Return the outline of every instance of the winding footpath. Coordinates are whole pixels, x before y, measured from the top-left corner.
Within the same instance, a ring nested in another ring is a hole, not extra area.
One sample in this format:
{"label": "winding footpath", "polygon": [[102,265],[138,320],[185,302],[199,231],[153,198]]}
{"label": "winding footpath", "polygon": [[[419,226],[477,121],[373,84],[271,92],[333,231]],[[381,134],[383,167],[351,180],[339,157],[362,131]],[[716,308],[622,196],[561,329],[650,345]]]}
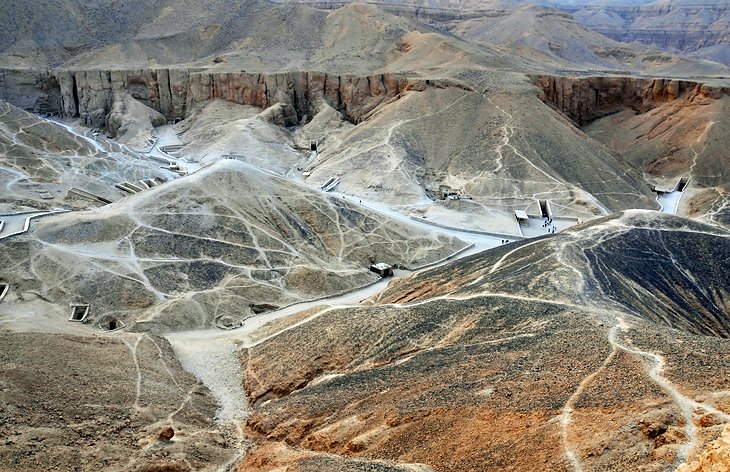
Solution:
{"label": "winding footpath", "polygon": [[[384,203],[370,201],[332,191],[330,195],[405,224],[416,226],[436,234],[459,238],[469,246],[443,259],[411,271],[396,271],[395,277],[381,280],[353,291],[316,300],[303,302],[248,318],[238,328],[230,330],[208,329],[169,333],[165,335],[182,367],[196,376],[211,392],[219,404],[215,420],[236,436],[238,453],[218,470],[224,471],[237,464],[245,452],[246,439],[243,430],[250,408],[243,384],[244,375],[240,355],[242,349],[249,348],[311,321],[333,310],[360,306],[361,302],[385,290],[391,280],[445,264],[501,246],[511,235],[495,236],[438,227],[411,218]],[[708,412],[729,423],[730,415],[687,397],[663,374],[665,360],[660,354],[640,349],[621,337],[631,329],[623,315],[614,313],[615,324],[608,330],[607,337],[611,350],[597,369],[582,379],[562,408],[560,416],[561,436],[564,452],[574,471],[583,471],[579,454],[570,442],[569,431],[576,402],[595,378],[611,364],[620,350],[641,360],[647,369],[647,374],[676,404],[684,417],[687,442],[680,448],[677,460],[681,462],[687,459],[698,443],[694,417],[698,411]],[[509,142],[515,133],[512,115],[495,104],[507,120],[500,130],[502,138],[497,150],[497,171],[502,165],[502,152],[507,148],[552,181],[562,184],[530,161]],[[440,300],[464,300],[484,296],[527,300],[570,307],[585,307],[561,302],[497,293],[482,293],[466,297],[443,296],[402,304],[384,305],[396,307],[415,306]],[[34,212],[0,217],[5,222],[0,239],[27,231],[31,219],[56,212]],[[158,139],[146,155],[171,163],[178,161],[161,151],[159,147],[180,143],[173,126],[158,128]],[[137,347],[146,335],[123,335],[123,341],[129,350],[136,370],[136,396],[134,406],[139,409],[142,374],[137,357]],[[503,255],[486,273],[466,286],[477,286],[486,276],[504,268],[522,249],[542,241],[542,238],[519,246]],[[257,336],[268,325],[305,311],[313,310],[312,314],[295,322],[286,324],[275,332]],[[461,97],[445,108],[423,116],[397,122],[390,127],[382,145],[390,146],[390,140],[398,126],[443,112],[465,98]],[[673,192],[679,195],[667,194],[663,200],[657,198],[664,211],[676,214],[680,192]],[[56,122],[76,135],[92,143],[98,152],[107,152],[98,142],[76,132],[69,126]],[[169,422],[189,401],[192,390],[168,417]],[[183,161],[185,170],[192,173],[200,169],[200,164]],[[515,337],[487,341],[496,344]],[[530,337],[534,333],[522,333],[516,337]]]}

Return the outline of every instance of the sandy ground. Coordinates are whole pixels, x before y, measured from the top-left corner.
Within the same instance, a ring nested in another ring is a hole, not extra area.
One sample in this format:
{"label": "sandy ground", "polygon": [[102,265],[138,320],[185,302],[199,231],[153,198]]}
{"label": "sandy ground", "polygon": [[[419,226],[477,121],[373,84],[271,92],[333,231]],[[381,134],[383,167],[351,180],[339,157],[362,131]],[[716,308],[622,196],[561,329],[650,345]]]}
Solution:
{"label": "sandy ground", "polygon": [[572,219],[562,219],[560,218],[554,219],[548,224],[547,220],[543,218],[530,218],[527,223],[521,226],[520,228],[523,235],[528,238],[537,237],[549,234],[554,230],[554,233],[558,233],[577,224],[579,221]]}

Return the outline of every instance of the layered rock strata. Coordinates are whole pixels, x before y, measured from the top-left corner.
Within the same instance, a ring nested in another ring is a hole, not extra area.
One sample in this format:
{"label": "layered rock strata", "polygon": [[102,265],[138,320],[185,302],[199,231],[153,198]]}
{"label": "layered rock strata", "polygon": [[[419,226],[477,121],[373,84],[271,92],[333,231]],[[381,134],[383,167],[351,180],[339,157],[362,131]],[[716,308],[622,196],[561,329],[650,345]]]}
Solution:
{"label": "layered rock strata", "polygon": [[722,44],[728,40],[728,33],[722,26],[730,13],[728,1],[714,1],[698,0],[696,1],[652,3],[648,5],[635,6],[606,4],[593,6],[589,5],[579,9],[574,14],[576,20],[587,27],[617,41],[628,42],[639,42],[664,48],[687,52]]}
{"label": "layered rock strata", "polygon": [[715,87],[698,82],[666,79],[642,79],[626,77],[584,77],[534,76],[532,81],[539,89],[539,96],[541,100],[559,110],[580,126],[587,124],[599,118],[628,108],[644,113],[661,104],[676,100],[691,102],[702,99],[718,99],[723,95],[730,95],[730,88]]}
{"label": "layered rock strata", "polygon": [[0,79],[0,98],[29,111],[58,113],[66,117],[80,117],[85,125],[101,128],[113,105],[115,93],[128,93],[147,106],[161,113],[169,120],[184,118],[191,105],[218,97],[238,104],[255,106],[264,109],[278,103],[283,105],[273,118],[278,124],[287,125],[297,124],[306,116],[311,116],[319,100],[323,100],[343,114],[347,120],[356,123],[366,119],[379,105],[398,98],[406,91],[422,91],[429,87],[445,88],[449,87],[470,88],[464,84],[447,80],[432,80],[384,74],[365,76],[335,75],[318,72],[294,72],[271,74],[262,74],[242,72],[210,72],[187,69],[148,69],[144,70],[96,70],[39,72],[28,70],[4,70]]}

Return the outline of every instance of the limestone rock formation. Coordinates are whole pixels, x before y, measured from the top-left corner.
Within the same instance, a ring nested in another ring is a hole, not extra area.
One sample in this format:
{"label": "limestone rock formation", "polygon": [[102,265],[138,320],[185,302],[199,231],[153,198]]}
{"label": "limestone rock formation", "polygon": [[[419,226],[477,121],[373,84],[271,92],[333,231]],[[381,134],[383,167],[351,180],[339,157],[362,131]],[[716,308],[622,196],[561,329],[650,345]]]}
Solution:
{"label": "limestone rock formation", "polygon": [[[353,123],[361,122],[378,106],[398,98],[407,91],[422,91],[428,88],[454,88],[470,89],[469,85],[451,80],[426,80],[387,73],[368,76],[336,75],[319,72],[296,72],[276,74],[256,74],[241,72],[199,72],[188,69],[149,69],[145,70],[91,70],[54,72],[50,75],[37,74],[33,78],[33,91],[28,82],[22,99],[11,94],[19,89],[13,82],[6,85],[0,98],[14,102],[29,110],[39,109],[43,103],[47,111],[59,113],[67,117],[80,117],[83,123],[92,127],[102,127],[106,117],[119,98],[128,95],[162,114],[168,119],[183,118],[192,104],[219,98],[242,105],[248,105],[265,109],[277,103],[283,104],[284,112],[280,125],[296,125],[304,115],[311,115],[318,101],[324,101],[342,113]],[[18,82],[27,75],[27,71],[5,70],[4,75]]]}
{"label": "limestone rock formation", "polygon": [[729,64],[727,54],[721,55],[722,45],[727,43],[730,38],[727,28],[730,7],[728,1],[686,0],[663,0],[640,6],[606,4],[597,6],[589,5],[578,9],[574,14],[577,21],[602,34],[619,41],[629,42],[636,41],[672,50],[687,52],[699,52],[700,56]]}
{"label": "limestone rock formation", "polygon": [[106,130],[118,141],[136,148],[143,148],[148,147],[146,140],[149,140],[154,127],[166,124],[167,120],[162,114],[144,105],[128,94],[124,93],[115,95],[112,108],[105,118]]}
{"label": "limestone rock formation", "polygon": [[719,99],[730,94],[730,87],[719,87],[690,81],[663,79],[643,79],[628,77],[590,77],[580,78],[545,76],[538,76],[533,79],[542,92],[540,98],[555,107],[581,126],[603,116],[628,108],[644,113],[664,103],[682,99],[686,104],[706,99]]}

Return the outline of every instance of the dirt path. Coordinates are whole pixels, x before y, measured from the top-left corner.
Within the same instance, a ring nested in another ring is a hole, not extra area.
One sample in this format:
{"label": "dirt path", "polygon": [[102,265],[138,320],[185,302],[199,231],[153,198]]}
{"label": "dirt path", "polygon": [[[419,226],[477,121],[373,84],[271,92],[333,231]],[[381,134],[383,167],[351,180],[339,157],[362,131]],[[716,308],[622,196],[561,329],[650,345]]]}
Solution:
{"label": "dirt path", "polygon": [[32,220],[38,217],[65,212],[63,211],[40,211],[36,212],[24,213],[5,215],[0,215],[0,221],[5,222],[0,229],[0,239],[2,239],[19,234],[25,233],[29,229]]}
{"label": "dirt path", "polygon": [[609,337],[609,341],[614,348],[623,350],[648,362],[647,375],[672,398],[684,417],[685,423],[684,427],[687,441],[678,451],[677,464],[685,462],[697,445],[697,429],[694,420],[695,414],[700,413],[700,417],[705,412],[711,413],[725,422],[730,422],[730,415],[718,410],[711,406],[691,399],[685,395],[667,378],[663,374],[666,361],[660,354],[654,352],[642,350],[631,345],[630,340],[623,343],[617,339],[617,331],[625,333],[632,329],[623,317],[617,317],[617,324],[618,330],[614,330]]}

